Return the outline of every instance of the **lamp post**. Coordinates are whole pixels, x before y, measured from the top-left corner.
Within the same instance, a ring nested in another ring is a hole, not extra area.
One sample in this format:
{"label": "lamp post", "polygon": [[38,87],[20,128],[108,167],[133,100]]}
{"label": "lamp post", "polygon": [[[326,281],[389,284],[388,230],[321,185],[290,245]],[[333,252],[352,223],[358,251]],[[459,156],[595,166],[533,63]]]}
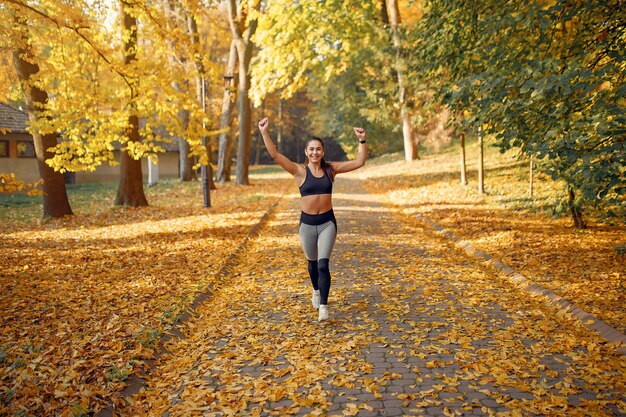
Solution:
{"label": "lamp post", "polygon": [[[207,152],[208,161],[207,164],[203,164],[201,167],[201,176],[203,195],[204,207],[207,208],[211,207],[210,194],[209,182],[208,173],[208,164],[210,164],[210,156]],[[202,103],[203,113],[202,125],[204,134],[205,126],[206,108],[205,79],[206,78],[202,77],[201,84]],[[202,142],[206,152],[207,146],[207,138],[203,133]]]}

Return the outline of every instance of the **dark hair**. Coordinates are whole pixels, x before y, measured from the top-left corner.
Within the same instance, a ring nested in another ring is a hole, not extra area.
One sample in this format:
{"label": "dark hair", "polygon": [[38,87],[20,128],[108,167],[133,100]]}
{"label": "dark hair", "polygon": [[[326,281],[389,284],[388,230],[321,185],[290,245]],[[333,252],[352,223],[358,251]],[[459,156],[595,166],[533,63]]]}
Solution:
{"label": "dark hair", "polygon": [[[323,157],[321,160],[321,166],[324,171],[325,175],[329,178],[331,182],[334,182],[335,173],[333,167],[329,164],[328,164]],[[314,141],[318,141],[322,144],[322,149],[324,149],[324,143],[322,139],[318,137],[312,137],[305,143],[305,151],[310,143],[310,142]],[[307,155],[303,164],[308,165],[309,160]]]}

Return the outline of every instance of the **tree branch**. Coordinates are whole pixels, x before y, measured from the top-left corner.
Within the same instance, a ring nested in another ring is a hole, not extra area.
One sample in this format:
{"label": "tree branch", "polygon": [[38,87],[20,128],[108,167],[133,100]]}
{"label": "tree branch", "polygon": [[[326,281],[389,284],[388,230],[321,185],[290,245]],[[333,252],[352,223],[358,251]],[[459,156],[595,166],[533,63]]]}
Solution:
{"label": "tree branch", "polygon": [[59,27],[63,27],[72,31],[75,33],[88,44],[90,48],[94,51],[106,62],[109,67],[123,79],[126,84],[130,87],[131,85],[126,75],[119,70],[104,54],[104,53],[94,46],[92,42],[83,34],[79,31],[82,29],[86,29],[91,28],[88,26],[68,25],[49,15],[42,11],[37,9],[32,6],[23,3],[17,0],[6,0],[7,2],[26,9],[50,21]]}

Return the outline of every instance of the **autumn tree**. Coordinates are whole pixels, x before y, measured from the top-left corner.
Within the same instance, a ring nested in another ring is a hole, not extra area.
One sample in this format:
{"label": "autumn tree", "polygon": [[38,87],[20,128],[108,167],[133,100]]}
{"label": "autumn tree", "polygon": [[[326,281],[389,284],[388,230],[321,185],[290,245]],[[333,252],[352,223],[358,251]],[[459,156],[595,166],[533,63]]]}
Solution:
{"label": "autumn tree", "polygon": [[[218,140],[218,163],[216,175],[216,180],[221,183],[230,181],[231,171],[231,165],[232,141],[230,133],[230,127],[232,119],[233,106],[236,95],[236,91],[229,85],[224,91],[223,95],[220,119],[220,132]],[[228,56],[226,70],[226,77],[234,77],[235,69],[237,61],[237,50],[235,40],[232,39]],[[229,83],[233,82],[234,78],[224,80]]]}
{"label": "autumn tree", "polygon": [[[35,130],[31,130],[40,177],[43,181],[43,217],[60,217],[73,214],[68,199],[63,175],[47,165],[45,161],[52,156],[49,150],[58,144],[56,134],[52,133],[43,134]],[[40,117],[38,113],[40,109],[45,107],[48,100],[48,94],[32,82],[39,72],[39,67],[34,63],[32,54],[24,49],[18,49],[14,51],[14,64],[24,90],[24,97],[27,104],[29,119],[32,123],[37,123]]]}
{"label": "autumn tree", "polygon": [[[122,204],[144,204],[140,167],[140,159],[150,156],[158,161],[158,154],[165,151],[162,145],[173,137],[184,137],[189,146],[189,155],[206,165],[209,159],[201,138],[212,134],[205,126],[210,124],[197,95],[196,82],[200,68],[211,68],[199,45],[194,45],[194,35],[189,33],[186,18],[173,23],[162,3],[143,1],[124,6],[121,14],[127,27],[122,31],[113,31],[100,23],[114,13],[109,3],[46,6],[46,1],[35,5],[16,0],[11,2],[20,11],[51,22],[52,30],[38,24],[38,30],[45,31],[46,46],[35,58],[41,69],[39,83],[52,94],[44,109],[46,117],[39,120],[36,126],[40,131],[60,134],[64,140],[51,149],[52,155],[45,162],[59,172],[87,170],[91,171],[103,163],[117,164],[116,149],[122,148],[122,174],[117,201]],[[199,2],[171,3],[180,9],[183,16],[205,15]],[[3,26],[10,37],[15,29]],[[179,117],[182,112],[189,114],[188,121]],[[138,33],[137,21],[141,29]]]}
{"label": "autumn tree", "polygon": [[402,125],[405,159],[407,162],[419,158],[416,142],[414,129],[407,103],[408,99],[408,88],[403,60],[403,46],[401,36],[401,18],[398,4],[398,0],[388,0],[385,6],[385,13],[388,13],[389,23],[391,31],[391,35],[396,53],[395,54],[394,64],[398,86],[398,98],[400,109],[400,117]]}
{"label": "autumn tree", "polygon": [[[120,179],[115,204],[118,205],[141,206],[148,204],[143,188],[143,181],[141,161],[133,157],[123,148],[120,164]],[[130,5],[126,1],[120,0],[120,9],[124,56],[123,63],[127,66],[133,66],[137,59],[136,55],[138,38],[137,34],[138,28],[137,18],[131,14]],[[136,109],[136,97],[140,92],[135,78],[128,77],[128,86],[130,94],[128,106],[128,121],[126,131],[127,139],[126,146],[131,148],[140,142],[139,125],[139,119]]]}
{"label": "autumn tree", "polygon": [[228,10],[228,19],[237,53],[238,71],[239,80],[238,89],[239,135],[237,153],[236,183],[242,185],[249,184],[248,174],[251,140],[251,104],[249,96],[250,82],[250,74],[249,70],[253,49],[251,38],[258,26],[258,12],[260,5],[260,0],[241,1],[229,0],[227,4]]}
{"label": "autumn tree", "polygon": [[[163,7],[166,18],[167,28],[170,32],[176,26],[187,25],[189,29],[192,41],[196,41],[197,35],[197,25],[194,26],[195,22],[192,16],[188,16],[176,1],[172,0],[163,0]],[[182,181],[190,181],[196,178],[195,172],[193,169],[193,160],[190,155],[190,146],[183,136],[172,138],[178,142],[179,156],[179,179]],[[183,62],[187,59],[184,55],[179,57],[171,39],[168,42],[172,52],[170,59],[171,64],[175,66],[175,62],[179,60]],[[179,117],[185,131],[189,122],[190,114],[189,110],[184,108],[179,111]],[[175,79],[172,86],[178,91],[183,92],[183,87]],[[188,80],[183,80],[184,83],[188,84]]]}
{"label": "autumn tree", "polygon": [[30,124],[30,132],[33,138],[34,147],[40,176],[42,180],[43,202],[43,217],[59,217],[72,214],[64,181],[63,175],[48,166],[45,161],[51,156],[49,149],[57,145],[57,137],[55,133],[43,131],[37,127],[41,122],[45,122],[47,117],[44,112],[49,100],[48,94],[40,82],[42,74],[36,58],[34,48],[41,48],[42,44],[29,28],[29,24],[26,15],[39,22],[44,18],[45,22],[41,22],[42,27],[52,23],[49,19],[45,19],[45,15],[39,16],[35,14],[30,10],[19,4],[11,8],[7,7],[0,10],[0,16],[5,23],[12,24],[10,30],[2,24],[2,31],[10,35],[5,37],[2,45],[12,50],[12,59],[14,68],[20,83],[24,99],[27,105]]}

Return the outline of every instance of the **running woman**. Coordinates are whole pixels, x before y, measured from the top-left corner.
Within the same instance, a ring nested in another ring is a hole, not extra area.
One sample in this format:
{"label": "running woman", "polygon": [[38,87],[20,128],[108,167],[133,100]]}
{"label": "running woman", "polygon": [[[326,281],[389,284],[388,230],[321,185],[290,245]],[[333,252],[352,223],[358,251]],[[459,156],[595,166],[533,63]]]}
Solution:
{"label": "running woman", "polygon": [[302,210],[300,218],[299,233],[300,240],[306,257],[308,261],[308,270],[313,288],[312,303],[314,308],[319,309],[318,321],[328,320],[329,315],[327,306],[331,280],[329,265],[330,256],[334,245],[337,233],[337,225],[332,206],[332,189],[335,175],[352,171],[361,167],[365,164],[366,156],[366,138],[365,130],[361,128],[353,128],[359,142],[357,158],[351,161],[339,162],[325,162],[324,157],[324,145],[321,139],[313,138],[307,141],[305,149],[306,159],[304,165],[296,163],[279,153],[268,132],[269,124],[269,118],[264,118],[258,124],[266,147],[270,155],[277,163],[294,177],[299,187],[301,198]]}

